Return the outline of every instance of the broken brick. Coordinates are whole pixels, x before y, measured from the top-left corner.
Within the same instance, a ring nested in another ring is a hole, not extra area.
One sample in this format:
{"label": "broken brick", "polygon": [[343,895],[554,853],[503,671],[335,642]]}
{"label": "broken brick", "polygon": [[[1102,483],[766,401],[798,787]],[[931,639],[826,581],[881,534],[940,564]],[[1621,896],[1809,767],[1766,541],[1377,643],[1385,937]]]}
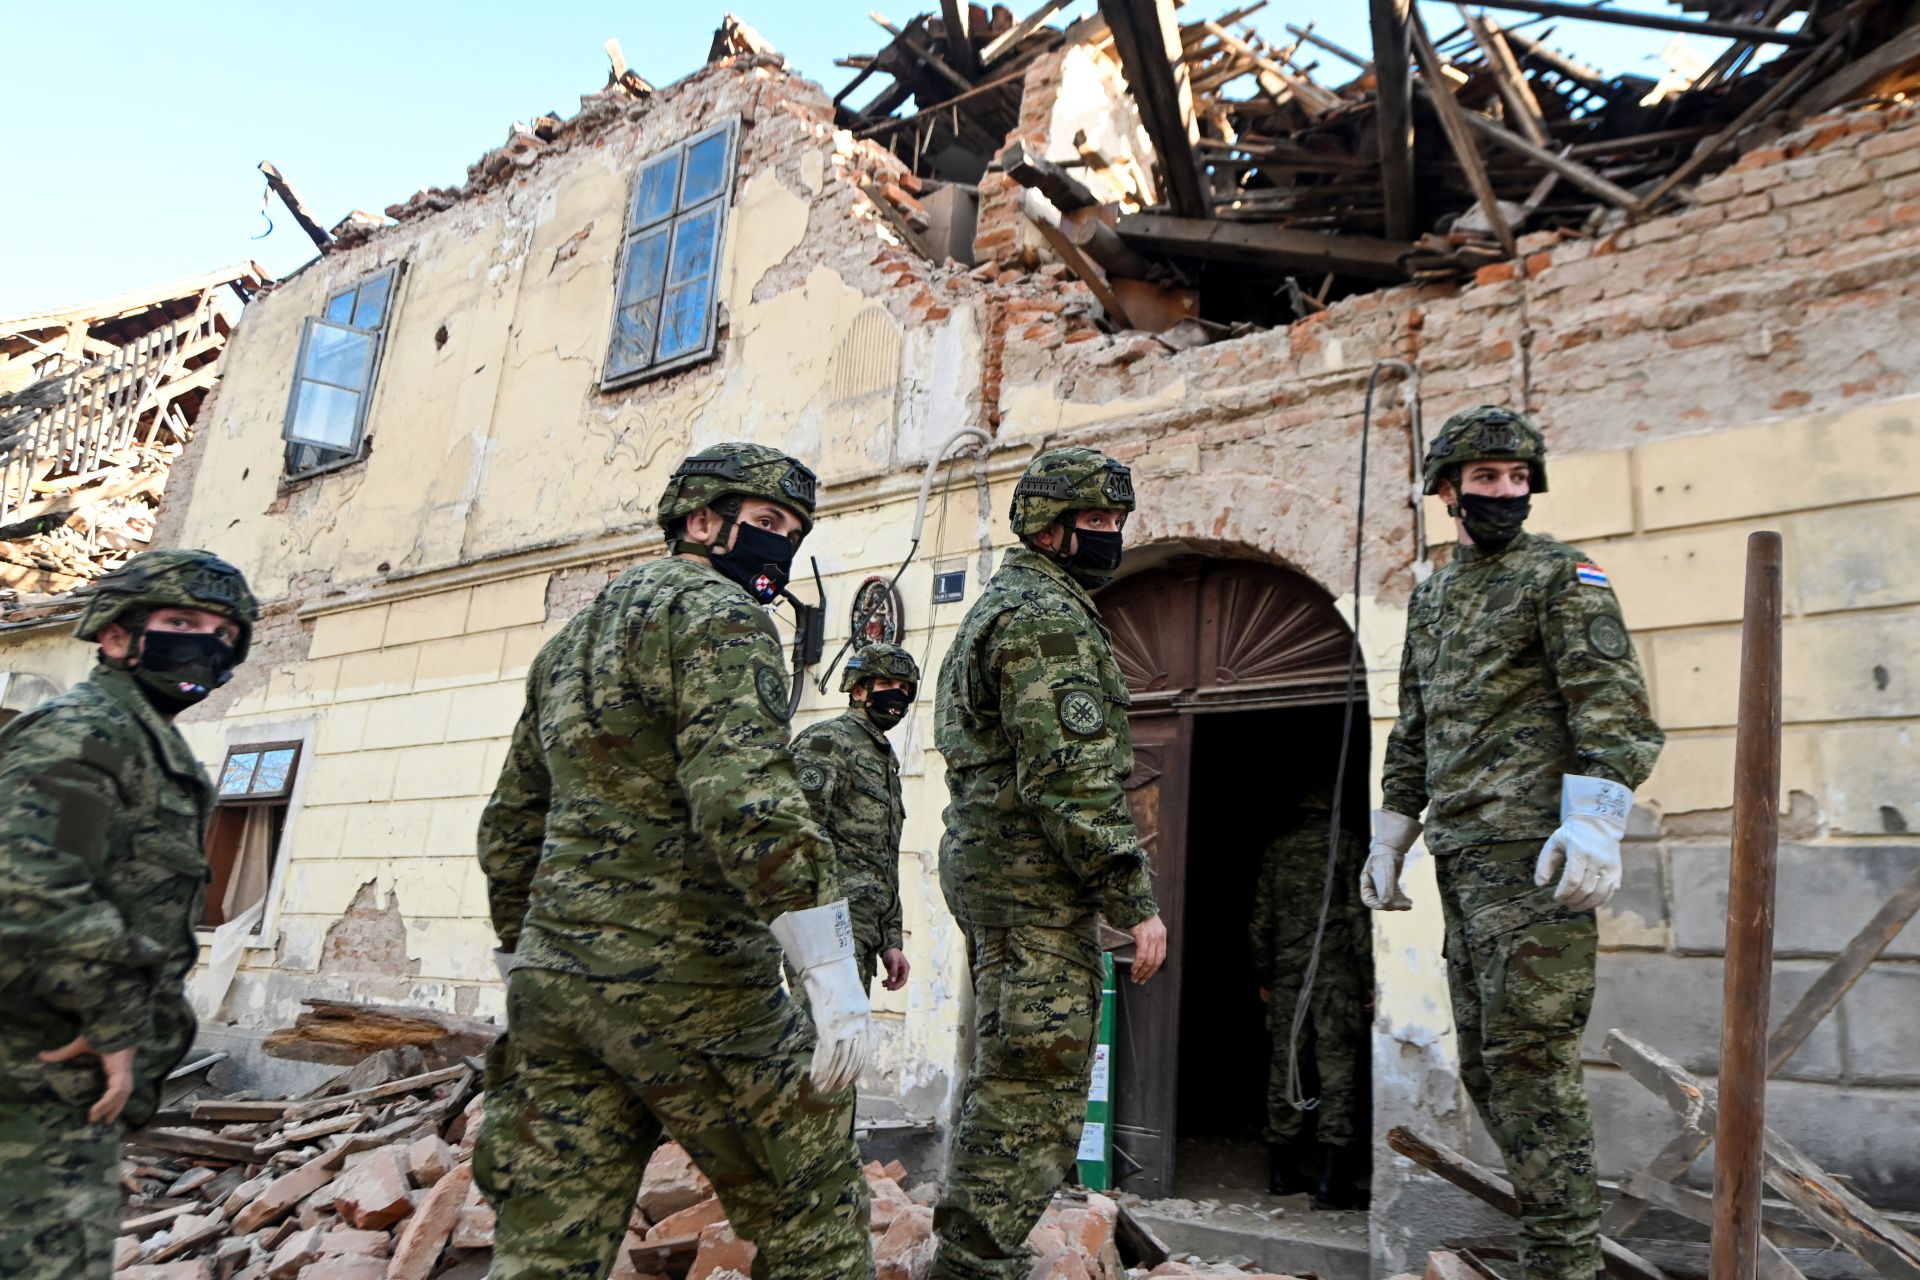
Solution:
{"label": "broken brick", "polygon": [[701,1232],[698,1252],[685,1280],[713,1280],[717,1273],[728,1270],[750,1275],[756,1249],[752,1243],[738,1238],[727,1223],[723,1222],[707,1227]]}
{"label": "broken brick", "polygon": [[413,1211],[408,1176],[399,1152],[392,1147],[376,1150],[367,1160],[339,1178],[334,1203],[339,1215],[352,1226],[371,1229],[387,1228]]}
{"label": "broken brick", "polygon": [[638,1196],[638,1204],[650,1222],[658,1222],[682,1210],[693,1206],[715,1195],[711,1185],[678,1143],[663,1142],[649,1159]]}

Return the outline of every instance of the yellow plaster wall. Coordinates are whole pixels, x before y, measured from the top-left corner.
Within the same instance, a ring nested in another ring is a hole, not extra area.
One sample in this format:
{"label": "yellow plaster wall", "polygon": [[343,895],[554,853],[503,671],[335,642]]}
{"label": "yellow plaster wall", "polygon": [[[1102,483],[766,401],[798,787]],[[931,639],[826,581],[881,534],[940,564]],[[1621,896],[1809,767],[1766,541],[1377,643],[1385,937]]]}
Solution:
{"label": "yellow plaster wall", "polygon": [[65,691],[86,678],[95,662],[95,645],[77,641],[72,634],[73,622],[69,621],[48,626],[0,633],[0,673],[18,673],[34,675],[50,680],[60,691]]}
{"label": "yellow plaster wall", "polygon": [[[716,290],[722,334],[718,359],[613,393],[598,390],[611,323],[625,208],[638,160],[730,113],[753,114],[753,78],[714,72],[697,115],[662,107],[596,141],[546,158],[521,181],[386,232],[361,248],[325,257],[252,305],[223,366],[223,380],[173,541],[212,547],[244,567],[265,599],[439,569],[513,551],[650,527],[652,505],[671,468],[686,451],[725,439],[764,440],[807,458],[827,483],[883,473],[897,462],[894,401],[886,396],[864,431],[836,431],[832,386],[836,358],[859,316],[876,308],[865,272],[880,241],[846,216],[830,130],[806,130],[769,111],[741,130],[744,159],[728,216]],[[366,427],[371,446],[366,461],[281,491],[281,429],[304,319],[319,312],[326,294],[391,264],[401,264]],[[951,383],[938,372],[971,348],[965,342],[924,344],[905,354],[904,382]],[[978,318],[964,309],[932,329],[974,327]]]}

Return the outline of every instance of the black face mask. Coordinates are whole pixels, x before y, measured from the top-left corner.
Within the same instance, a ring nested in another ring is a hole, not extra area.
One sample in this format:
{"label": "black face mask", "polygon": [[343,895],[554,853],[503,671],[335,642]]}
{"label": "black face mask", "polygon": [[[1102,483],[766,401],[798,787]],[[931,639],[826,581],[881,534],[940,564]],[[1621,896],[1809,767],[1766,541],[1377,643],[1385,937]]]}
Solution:
{"label": "black face mask", "polygon": [[1517,497],[1498,498],[1480,494],[1460,493],[1456,505],[1469,535],[1477,546],[1489,550],[1498,550],[1511,543],[1520,532],[1530,512],[1530,494]]}
{"label": "black face mask", "polygon": [[865,713],[870,722],[884,733],[897,725],[906,717],[911,699],[905,689],[890,689],[886,690],[870,690],[865,705]]}
{"label": "black face mask", "polygon": [[739,524],[733,548],[726,552],[714,552],[710,557],[712,565],[725,576],[743,586],[762,604],[770,604],[778,597],[790,578],[791,566],[798,548],[788,537],[753,525]]}
{"label": "black face mask", "polygon": [[1123,534],[1118,531],[1099,531],[1080,528],[1070,530],[1073,540],[1073,551],[1066,561],[1066,567],[1070,575],[1084,585],[1092,587],[1103,585],[1113,578],[1121,564],[1123,556]]}
{"label": "black face mask", "polygon": [[164,714],[175,714],[204,700],[214,690],[231,680],[232,647],[212,634],[144,631],[138,666],[131,671],[144,696]]}

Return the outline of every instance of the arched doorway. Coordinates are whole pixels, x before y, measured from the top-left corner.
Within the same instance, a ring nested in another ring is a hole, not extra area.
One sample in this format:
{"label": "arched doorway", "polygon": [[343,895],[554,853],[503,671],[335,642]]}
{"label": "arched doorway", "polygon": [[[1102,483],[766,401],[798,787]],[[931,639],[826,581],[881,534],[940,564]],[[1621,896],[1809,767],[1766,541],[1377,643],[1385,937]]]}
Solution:
{"label": "arched doorway", "polygon": [[[1122,982],[1114,1082],[1116,1185],[1148,1197],[1176,1194],[1175,1174],[1182,1152],[1196,1166],[1238,1146],[1263,1161],[1257,1130],[1264,1110],[1267,1036],[1248,932],[1251,895],[1263,853],[1305,781],[1333,782],[1352,633],[1324,590],[1305,576],[1272,564],[1191,555],[1123,580],[1102,593],[1099,602],[1132,696],[1135,770],[1127,785],[1138,828],[1153,865],[1156,893],[1171,934],[1164,975],[1139,989]],[[1365,688],[1360,688],[1342,808],[1348,830],[1364,830],[1368,750]],[[1237,1188],[1204,1184],[1185,1178],[1180,1195]]]}

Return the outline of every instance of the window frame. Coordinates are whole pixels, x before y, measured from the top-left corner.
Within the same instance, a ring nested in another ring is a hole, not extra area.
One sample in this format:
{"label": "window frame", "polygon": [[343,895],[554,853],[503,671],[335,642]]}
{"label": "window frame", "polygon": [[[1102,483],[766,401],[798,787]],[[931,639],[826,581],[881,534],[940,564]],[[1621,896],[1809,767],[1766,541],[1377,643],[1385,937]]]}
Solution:
{"label": "window frame", "polygon": [[[304,742],[298,739],[255,743],[229,743],[215,782],[214,807],[232,807],[287,803],[298,780],[304,754]],[[278,750],[290,750],[294,753],[287,770],[287,780],[282,787],[270,793],[255,792],[251,787],[245,792],[230,797],[219,789],[234,755],[243,754],[265,755]]]}
{"label": "window frame", "polygon": [[[741,118],[735,113],[647,155],[637,163],[622,209],[622,237],[613,280],[613,304],[599,390],[617,390],[712,359],[717,352],[723,262],[731,204],[737,179]],[[671,287],[673,256],[682,225],[710,208],[716,211],[709,295],[701,344],[689,351],[616,372],[613,367],[614,352],[621,333],[622,294],[629,260],[636,245],[665,229],[667,244],[653,338],[653,350],[657,353],[665,312],[665,299]],[[714,194],[688,207],[682,204],[687,176],[687,156],[696,146],[720,134],[727,138],[720,187]],[[673,200],[667,214],[641,225],[634,222],[634,209],[644,174],[670,154],[678,156]]]}
{"label": "window frame", "polygon": [[[304,318],[281,428],[285,459],[282,472],[282,482],[297,482],[359,462],[368,455],[367,424],[397,300],[403,265],[397,261],[326,294],[318,313]],[[352,333],[369,338],[371,347],[366,360],[363,385],[359,390],[351,443],[346,449],[291,435],[303,385],[310,381],[323,386],[344,386],[306,377],[305,364],[317,325]],[[385,280],[386,294],[378,326],[369,328],[327,319],[327,314],[341,297],[356,295],[373,282]],[[331,456],[316,465],[295,470],[291,466],[292,451],[297,448],[315,449]]]}
{"label": "window frame", "polygon": [[[259,924],[243,940],[248,950],[271,950],[279,945],[279,923],[285,882],[292,862],[295,827],[302,815],[305,791],[313,763],[316,722],[310,718],[233,726],[219,743],[220,752],[210,771],[209,781],[212,792],[212,810],[230,808],[249,810],[278,804],[283,807],[279,837],[273,852],[272,868],[262,900],[264,906]],[[288,787],[275,796],[221,798],[218,787],[229,758],[236,752],[264,751],[295,748]],[[204,946],[212,942],[216,928],[201,924],[198,917],[193,924],[197,941]]]}

